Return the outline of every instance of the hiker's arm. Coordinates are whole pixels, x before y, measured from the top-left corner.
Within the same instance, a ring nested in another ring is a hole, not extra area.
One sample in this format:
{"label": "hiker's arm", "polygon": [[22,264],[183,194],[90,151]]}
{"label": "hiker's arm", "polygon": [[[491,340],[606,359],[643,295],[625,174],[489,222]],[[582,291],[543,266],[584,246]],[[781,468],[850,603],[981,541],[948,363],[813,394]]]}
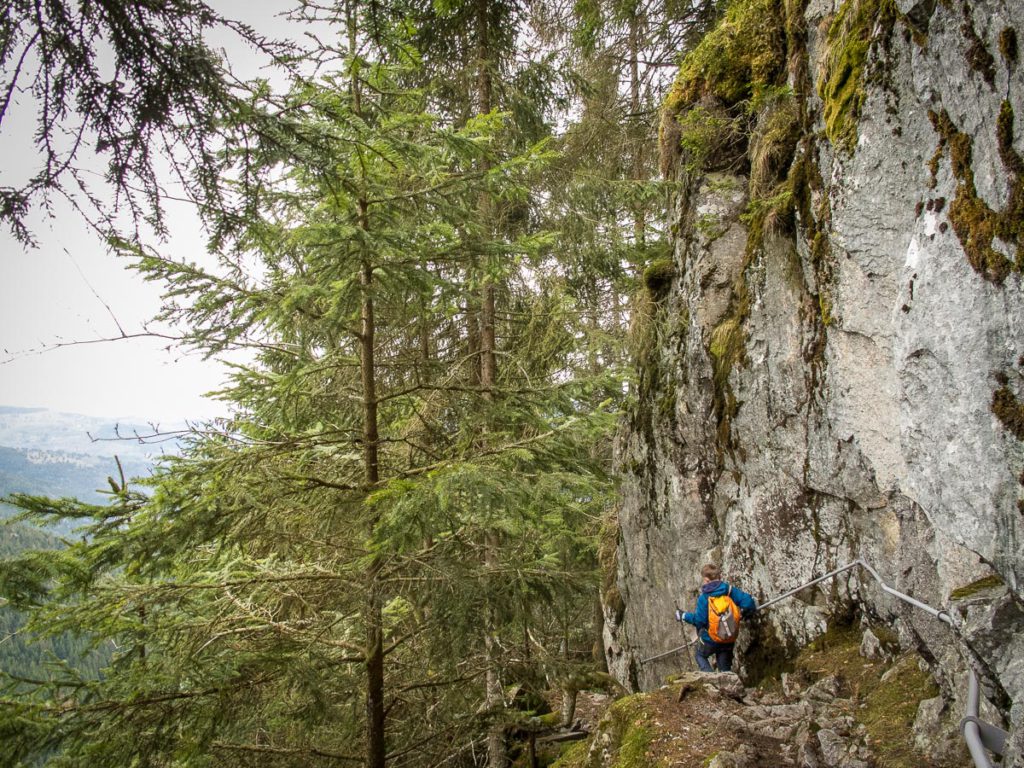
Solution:
{"label": "hiker's arm", "polygon": [[698,597],[695,611],[683,614],[683,621],[692,625],[698,628],[707,628],[708,625],[707,602],[706,596],[702,595]]}
{"label": "hiker's arm", "polygon": [[756,612],[758,609],[756,602],[750,594],[734,588],[732,593],[734,601],[737,605],[744,617],[748,616]]}

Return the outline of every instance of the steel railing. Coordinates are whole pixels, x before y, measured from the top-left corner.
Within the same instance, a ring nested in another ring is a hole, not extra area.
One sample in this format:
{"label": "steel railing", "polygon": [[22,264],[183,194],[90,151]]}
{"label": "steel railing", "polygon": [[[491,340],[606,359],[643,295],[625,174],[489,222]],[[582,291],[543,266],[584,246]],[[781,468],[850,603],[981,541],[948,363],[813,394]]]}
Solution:
{"label": "steel railing", "polygon": [[[960,727],[976,768],[994,768],[987,752],[1003,756],[1008,735],[1007,731],[979,719],[980,685],[976,672],[969,664],[969,685],[965,717],[961,719]],[[951,615],[946,611],[937,609],[893,588],[884,582],[876,570],[861,558],[842,567],[818,577],[758,606],[758,610],[762,611],[808,588],[842,573],[860,567],[867,571],[884,592],[926,613],[944,623],[954,631],[958,629]],[[689,642],[669,650],[641,660],[643,664],[675,654],[694,645],[699,637]]]}

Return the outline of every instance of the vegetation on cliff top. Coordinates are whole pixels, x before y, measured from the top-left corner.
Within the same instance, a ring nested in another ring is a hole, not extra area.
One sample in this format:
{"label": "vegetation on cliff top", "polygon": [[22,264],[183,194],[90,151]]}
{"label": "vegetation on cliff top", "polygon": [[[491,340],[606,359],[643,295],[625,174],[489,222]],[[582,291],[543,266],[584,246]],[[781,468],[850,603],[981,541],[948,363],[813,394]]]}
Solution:
{"label": "vegetation on cliff top", "polygon": [[851,153],[856,144],[858,122],[866,93],[864,83],[869,51],[879,34],[888,34],[895,20],[896,9],[893,0],[845,0],[828,28],[825,67],[819,82],[819,94],[822,99],[827,137],[835,145]]}
{"label": "vegetation on cliff top", "polygon": [[713,369],[714,405],[720,458],[731,447],[731,424],[739,406],[728,379],[733,369],[745,359],[746,333],[744,325],[751,302],[744,272],[760,250],[765,233],[778,232],[791,228],[794,209],[793,185],[785,180],[792,162],[801,127],[800,94],[794,94],[785,84],[791,32],[799,26],[794,19],[803,13],[803,2],[783,4],[769,0],[736,0],[729,5],[721,21],[684,57],[673,86],[663,104],[661,132],[663,173],[675,174],[681,161],[685,177],[692,178],[720,169],[734,174],[748,173],[749,209],[744,217],[749,233],[746,256],[734,284],[727,313],[706,339]]}
{"label": "vegetation on cliff top", "polygon": [[695,104],[708,97],[713,97],[724,106],[733,106],[751,97],[759,85],[774,84],[784,67],[786,46],[784,8],[777,0],[736,0],[729,5],[721,22],[684,58],[674,84],[665,100],[664,109],[669,114],[678,113],[683,107]]}

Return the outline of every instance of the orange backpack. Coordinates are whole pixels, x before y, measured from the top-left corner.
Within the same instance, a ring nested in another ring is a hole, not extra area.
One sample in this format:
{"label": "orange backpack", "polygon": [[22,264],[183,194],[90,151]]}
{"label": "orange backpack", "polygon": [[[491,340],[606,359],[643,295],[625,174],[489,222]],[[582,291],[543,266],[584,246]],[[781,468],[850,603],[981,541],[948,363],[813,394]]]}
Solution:
{"label": "orange backpack", "polygon": [[732,643],[737,639],[740,620],[740,613],[739,609],[731,598],[731,585],[725,595],[714,597],[708,596],[708,633],[713,642],[720,643]]}

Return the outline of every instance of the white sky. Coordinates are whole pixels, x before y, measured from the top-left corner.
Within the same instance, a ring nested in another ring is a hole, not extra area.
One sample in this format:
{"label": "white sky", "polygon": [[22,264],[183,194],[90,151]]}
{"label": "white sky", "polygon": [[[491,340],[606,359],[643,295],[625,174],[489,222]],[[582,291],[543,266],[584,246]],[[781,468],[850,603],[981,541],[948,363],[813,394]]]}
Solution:
{"label": "white sky", "polygon": [[[100,416],[130,416],[141,420],[170,422],[208,418],[225,414],[225,405],[203,396],[224,383],[226,367],[181,349],[167,349],[167,340],[136,339],[53,348],[59,342],[92,340],[120,336],[113,314],[127,335],[138,331],[160,309],[160,286],[142,281],[122,259],[116,258],[68,205],[57,199],[51,212],[34,210],[28,223],[40,246],[26,250],[5,231],[0,232],[0,404],[51,409]],[[288,24],[277,15],[293,5],[287,0],[214,0],[211,4],[226,15],[247,22],[262,33],[279,38],[294,36]],[[25,153],[11,149],[31,136],[33,115],[26,113],[23,109],[0,135],[0,183],[14,183],[33,169]],[[184,205],[169,209],[173,238],[164,250],[168,255],[200,261],[206,248],[197,222]],[[258,75],[255,56],[225,36],[211,42],[228,50],[235,73],[247,77]]]}

